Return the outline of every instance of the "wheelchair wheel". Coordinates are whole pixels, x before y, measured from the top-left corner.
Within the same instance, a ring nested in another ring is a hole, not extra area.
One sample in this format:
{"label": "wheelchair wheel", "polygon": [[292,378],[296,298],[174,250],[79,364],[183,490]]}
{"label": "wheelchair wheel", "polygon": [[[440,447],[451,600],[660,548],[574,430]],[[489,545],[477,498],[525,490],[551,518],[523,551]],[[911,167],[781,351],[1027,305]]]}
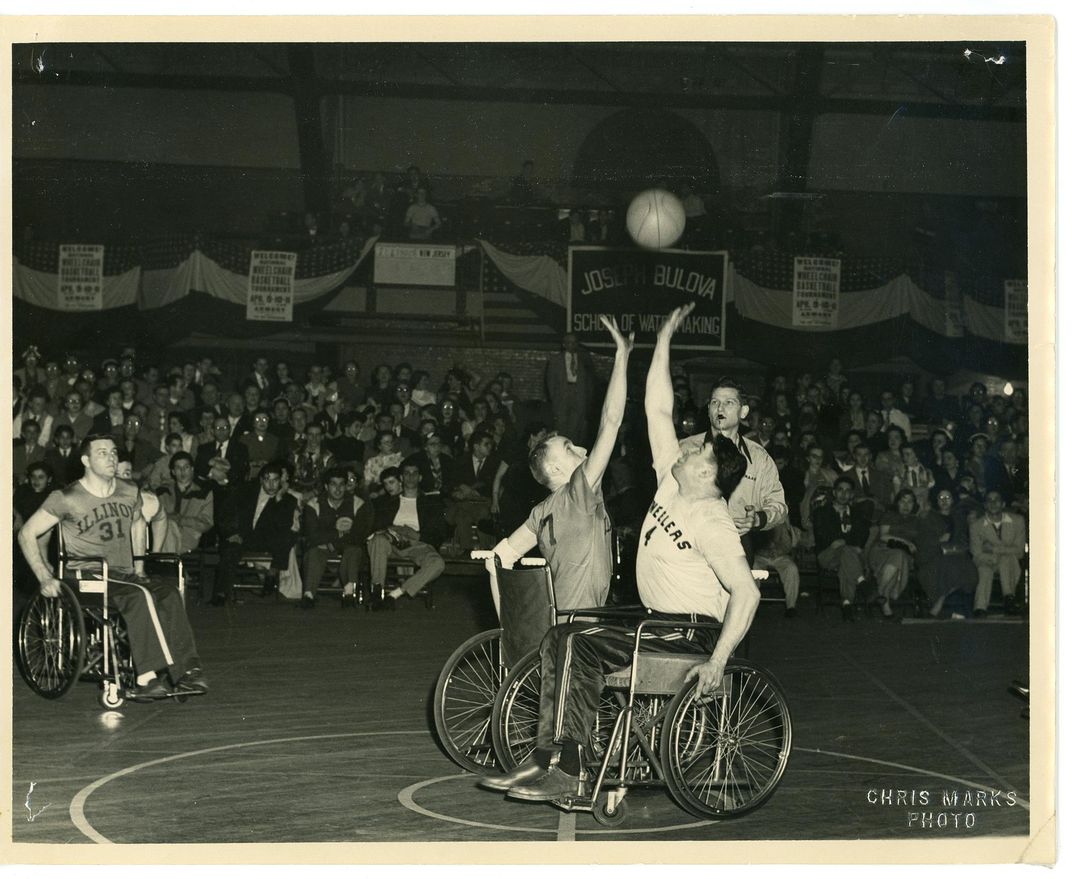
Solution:
{"label": "wheelchair wheel", "polygon": [[491,719],[492,738],[495,756],[502,771],[509,772],[516,768],[530,755],[536,746],[540,701],[540,659],[538,650],[534,650],[524,656],[508,674],[502,684],[494,701]]}
{"label": "wheelchair wheel", "polygon": [[[496,699],[492,714],[492,734],[496,757],[503,772],[512,771],[530,755],[536,746],[540,703],[540,682],[541,674],[539,650],[528,653],[507,675]],[[624,704],[624,696],[619,692],[603,690],[591,737],[585,750],[586,764],[597,772],[618,716]],[[639,720],[634,726],[627,767],[627,779],[637,784],[652,779],[651,764],[635,739],[639,735],[650,739],[652,755],[658,754],[658,735],[647,736],[644,722],[651,723],[652,697],[637,696],[634,716]],[[620,764],[616,755],[609,767],[612,774],[617,773]]]}
{"label": "wheelchair wheel", "polygon": [[699,818],[723,818],[741,816],[765,802],[773,793],[786,768],[792,744],[792,724],[787,702],[780,686],[769,673],[747,661],[733,660],[728,664],[719,693],[706,697],[699,696],[691,681],[673,698],[663,725],[661,745],[661,761],[671,795],[680,806]]}
{"label": "wheelchair wheel", "polygon": [[38,593],[23,608],[16,633],[16,657],[20,673],[33,691],[44,698],[55,699],[63,696],[80,676],[85,657],[86,641],[85,625],[80,604],[75,594],[67,584],[61,582],[59,596],[48,598]]}
{"label": "wheelchair wheel", "polygon": [[480,632],[459,646],[444,665],[437,682],[434,699],[434,720],[439,739],[448,756],[461,767],[474,772],[482,772],[496,767],[491,731],[492,708],[505,672],[501,664],[500,649],[501,629]]}

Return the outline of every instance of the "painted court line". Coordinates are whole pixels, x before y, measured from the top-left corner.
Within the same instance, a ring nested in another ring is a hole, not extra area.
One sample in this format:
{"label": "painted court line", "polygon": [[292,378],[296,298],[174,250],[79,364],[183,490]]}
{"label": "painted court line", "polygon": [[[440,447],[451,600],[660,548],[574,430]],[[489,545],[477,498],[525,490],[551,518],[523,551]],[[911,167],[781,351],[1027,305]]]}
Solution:
{"label": "painted court line", "polygon": [[91,794],[106,784],[116,779],[153,766],[222,751],[256,747],[273,744],[354,737],[398,735],[418,735],[427,736],[427,729],[407,731],[386,731],[330,734],[290,737],[231,744],[175,754],[133,765],[100,778],[78,792],[72,800],[69,810],[71,820],[83,835],[100,844],[112,844],[111,840],[98,832],[86,819],[84,811],[85,804]]}
{"label": "painted court line", "polygon": [[979,768],[985,775],[997,781],[1006,791],[1014,790],[1013,786],[998,773],[958,742],[947,735],[917,709],[892,690],[876,676],[861,665],[849,654],[841,650],[837,651],[852,665],[869,678],[894,701],[901,705],[908,713]]}

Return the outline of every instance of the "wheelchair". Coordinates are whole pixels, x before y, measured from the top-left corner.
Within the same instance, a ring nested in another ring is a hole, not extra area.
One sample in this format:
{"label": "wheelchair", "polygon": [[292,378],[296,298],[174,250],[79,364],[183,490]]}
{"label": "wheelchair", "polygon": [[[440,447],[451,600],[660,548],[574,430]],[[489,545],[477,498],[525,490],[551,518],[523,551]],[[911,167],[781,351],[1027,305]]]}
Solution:
{"label": "wheelchair", "polygon": [[[125,622],[108,601],[108,562],[102,557],[80,557],[79,561],[101,564],[100,574],[78,578],[76,590],[63,580],[66,558],[61,550],[57,575],[60,580],[59,595],[53,598],[37,593],[22,609],[15,631],[16,662],[21,675],[32,691],[48,700],[62,698],[79,679],[100,684],[99,705],[106,710],[118,709],[125,704],[136,680]],[[176,564],[179,593],[185,596],[183,558],[174,554],[154,553],[144,557],[147,562]],[[176,692],[171,698],[183,703],[192,692]]]}
{"label": "wheelchair", "polygon": [[[438,738],[447,755],[457,764],[468,771],[485,772],[503,767],[492,738],[492,711],[498,692],[511,667],[535,653],[545,632],[558,621],[551,576],[543,559],[523,558],[519,570],[503,570],[496,559],[500,595],[499,610],[502,627],[477,633],[458,647],[448,659],[438,677],[433,704],[434,719]],[[485,560],[495,557],[492,551],[475,550],[471,558]]]}
{"label": "wheelchair", "polygon": [[[625,797],[629,788],[665,787],[679,807],[701,819],[723,819],[743,815],[770,799],[785,772],[792,746],[792,722],[784,691],[770,673],[748,660],[732,658],[716,693],[700,696],[692,682],[685,683],[686,672],[704,659],[703,655],[640,652],[641,638],[657,629],[681,629],[683,622],[652,619],[644,609],[600,608],[571,613],[569,620],[611,616],[619,620],[630,611],[638,615],[631,666],[608,674],[590,738],[585,749],[585,763],[579,790],[552,803],[565,811],[588,811],[604,826],[619,826],[627,816]],[[528,657],[505,678],[493,709],[493,737],[504,769],[514,769],[534,749],[539,710],[540,668],[538,655]],[[687,623],[687,628],[719,629],[718,623]]]}

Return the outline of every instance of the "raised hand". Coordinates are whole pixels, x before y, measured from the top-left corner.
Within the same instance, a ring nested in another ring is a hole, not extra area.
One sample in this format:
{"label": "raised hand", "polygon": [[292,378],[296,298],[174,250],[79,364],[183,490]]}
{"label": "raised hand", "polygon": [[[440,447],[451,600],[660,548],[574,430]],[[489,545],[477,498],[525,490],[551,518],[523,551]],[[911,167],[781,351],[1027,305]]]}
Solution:
{"label": "raised hand", "polygon": [[631,332],[627,339],[623,336],[618,326],[615,318],[604,315],[600,315],[600,322],[610,333],[615,342],[617,349],[625,353],[630,353],[633,348],[635,333]]}
{"label": "raised hand", "polygon": [[668,316],[658,331],[658,338],[669,338],[680,326],[686,317],[692,312],[695,307],[696,302],[691,302],[673,310]]}

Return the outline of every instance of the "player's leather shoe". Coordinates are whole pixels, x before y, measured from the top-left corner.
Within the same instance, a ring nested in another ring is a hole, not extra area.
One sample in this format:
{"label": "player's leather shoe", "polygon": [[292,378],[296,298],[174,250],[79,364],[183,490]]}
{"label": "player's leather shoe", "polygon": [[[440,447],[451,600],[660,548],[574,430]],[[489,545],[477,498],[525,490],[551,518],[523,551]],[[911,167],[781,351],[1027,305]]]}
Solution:
{"label": "player's leather shoe", "polygon": [[509,773],[491,776],[482,776],[478,781],[478,786],[488,790],[505,792],[516,786],[525,785],[538,779],[548,771],[530,757],[524,761],[519,766]]}
{"label": "player's leather shoe", "polygon": [[199,667],[194,667],[186,671],[179,680],[177,684],[177,690],[184,691],[202,693],[206,693],[209,689],[209,684],[202,671]]}
{"label": "player's leather shoe", "polygon": [[528,784],[514,787],[507,792],[506,796],[513,799],[535,802],[544,802],[554,800],[566,795],[578,795],[580,791],[580,779],[576,776],[569,775],[555,765],[538,779]]}
{"label": "player's leather shoe", "polygon": [[129,692],[129,697],[136,702],[146,702],[171,697],[172,691],[161,677],[157,677],[143,685],[137,686]]}

